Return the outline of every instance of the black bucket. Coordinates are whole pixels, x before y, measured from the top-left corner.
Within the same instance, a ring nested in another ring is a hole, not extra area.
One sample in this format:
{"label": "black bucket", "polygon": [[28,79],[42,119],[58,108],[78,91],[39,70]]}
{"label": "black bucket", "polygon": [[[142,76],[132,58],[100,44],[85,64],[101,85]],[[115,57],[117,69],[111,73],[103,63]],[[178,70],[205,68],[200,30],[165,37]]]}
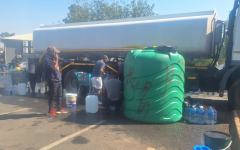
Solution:
{"label": "black bucket", "polygon": [[229,150],[230,147],[232,142],[231,137],[229,134],[221,132],[215,131],[206,131],[205,133],[204,131],[202,138],[204,137],[205,146],[209,147],[212,150]]}

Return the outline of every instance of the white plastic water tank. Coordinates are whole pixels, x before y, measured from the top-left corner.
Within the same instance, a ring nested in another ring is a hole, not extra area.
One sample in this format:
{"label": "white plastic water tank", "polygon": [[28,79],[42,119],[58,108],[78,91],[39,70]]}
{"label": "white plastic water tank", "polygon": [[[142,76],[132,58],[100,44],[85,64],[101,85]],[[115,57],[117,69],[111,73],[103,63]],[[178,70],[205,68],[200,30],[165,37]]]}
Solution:
{"label": "white plastic water tank", "polygon": [[18,95],[26,95],[26,83],[18,83]]}
{"label": "white plastic water tank", "polygon": [[85,108],[86,106],[86,112],[89,113],[96,113],[98,110],[98,97],[95,95],[88,95],[85,100],[86,102]]}

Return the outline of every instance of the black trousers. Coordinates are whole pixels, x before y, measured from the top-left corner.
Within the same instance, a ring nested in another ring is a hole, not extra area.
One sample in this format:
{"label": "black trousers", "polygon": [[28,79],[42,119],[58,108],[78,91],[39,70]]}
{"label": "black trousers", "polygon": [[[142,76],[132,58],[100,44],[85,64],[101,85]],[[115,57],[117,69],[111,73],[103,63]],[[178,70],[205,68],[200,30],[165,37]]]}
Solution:
{"label": "black trousers", "polygon": [[37,79],[37,75],[32,73],[29,73],[29,79],[32,92],[33,94],[35,92],[35,88]]}
{"label": "black trousers", "polygon": [[48,82],[49,90],[49,113],[52,109],[53,111],[54,101],[58,102],[57,103],[57,110],[61,110],[62,108],[62,83],[60,82]]}
{"label": "black trousers", "polygon": [[112,105],[114,105],[118,108],[120,108],[122,104],[123,100],[123,96],[121,96],[121,98],[119,100],[115,101],[112,100],[106,97],[108,96],[105,94],[103,94],[103,97],[102,102],[104,107]]}

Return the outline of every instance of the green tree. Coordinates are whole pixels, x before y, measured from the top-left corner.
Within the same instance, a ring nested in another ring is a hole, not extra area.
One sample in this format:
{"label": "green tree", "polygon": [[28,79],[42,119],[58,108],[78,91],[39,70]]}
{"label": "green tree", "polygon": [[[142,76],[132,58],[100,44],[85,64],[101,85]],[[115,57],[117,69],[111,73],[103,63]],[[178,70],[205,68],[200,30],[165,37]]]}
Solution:
{"label": "green tree", "polygon": [[0,38],[0,42],[3,42],[2,38],[12,36],[16,35],[14,34],[16,33],[11,33],[11,34],[7,32],[3,32],[0,34],[1,40]]}
{"label": "green tree", "polygon": [[128,4],[127,4],[122,1],[116,1],[109,3],[104,0],[93,0],[89,2],[86,0],[77,0],[75,4],[72,4],[69,8],[68,6],[69,12],[66,18],[62,19],[64,23],[85,22],[91,21],[108,20],[119,19],[128,18],[143,17],[156,15],[153,11],[154,7],[154,3],[153,5],[148,4],[146,0],[133,0]]}

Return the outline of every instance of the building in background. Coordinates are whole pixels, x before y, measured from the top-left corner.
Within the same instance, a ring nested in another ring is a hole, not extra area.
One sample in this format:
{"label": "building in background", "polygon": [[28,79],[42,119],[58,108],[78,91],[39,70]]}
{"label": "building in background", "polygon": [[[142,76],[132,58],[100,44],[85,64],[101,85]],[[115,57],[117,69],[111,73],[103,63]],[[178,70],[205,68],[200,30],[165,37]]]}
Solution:
{"label": "building in background", "polygon": [[5,60],[5,64],[6,64],[12,61],[10,60],[16,59],[20,61],[21,62],[26,62],[27,60],[27,58],[34,58],[35,56],[35,52],[34,52],[32,43],[33,39],[33,34],[26,34],[24,35],[19,35],[8,37],[6,37],[2,38],[4,42]]}
{"label": "building in background", "polygon": [[0,49],[0,64],[5,64],[5,56],[4,49]]}

